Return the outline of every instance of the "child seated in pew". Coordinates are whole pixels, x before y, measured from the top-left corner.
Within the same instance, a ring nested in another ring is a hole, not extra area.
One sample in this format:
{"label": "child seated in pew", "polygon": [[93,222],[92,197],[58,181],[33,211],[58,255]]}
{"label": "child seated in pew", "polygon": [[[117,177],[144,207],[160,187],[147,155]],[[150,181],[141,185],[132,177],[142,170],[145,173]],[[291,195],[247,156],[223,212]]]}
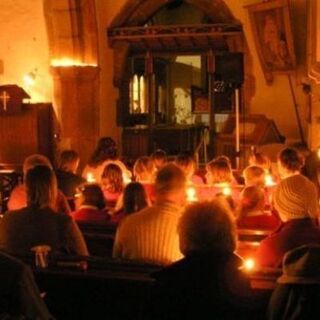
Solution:
{"label": "child seated in pew", "polygon": [[100,186],[97,184],[91,184],[87,183],[79,187],[79,192],[76,200],[77,206],[77,210],[71,214],[76,221],[88,222],[97,223],[108,223],[112,219],[105,208],[106,204],[103,193]]}
{"label": "child seated in pew", "polygon": [[196,161],[194,155],[189,152],[182,152],[177,156],[175,160],[175,164],[183,170],[186,176],[187,182],[187,184],[191,184],[200,185],[204,183],[203,179],[199,176],[195,174],[196,166]]}
{"label": "child seated in pew", "polygon": [[167,157],[167,153],[163,150],[161,149],[157,149],[151,154],[151,158],[154,163],[154,164],[156,171],[157,171],[163,167],[168,161]]}
{"label": "child seated in pew", "polygon": [[257,186],[248,186],[240,193],[240,199],[239,204],[236,211],[237,219],[237,224],[238,228],[245,229],[273,230],[277,228],[280,223],[280,219],[275,215],[271,212],[265,211],[265,196],[264,191],[261,187]]}
{"label": "child seated in pew", "polygon": [[205,187],[199,186],[197,190],[198,197],[200,201],[209,200],[213,199],[215,195],[221,193],[227,196],[231,196],[236,203],[238,200],[240,191],[243,187],[238,184],[232,173],[230,162],[225,159],[225,157],[220,157],[211,161],[206,165],[206,169],[207,173],[206,176],[207,184]]}
{"label": "child seated in pew", "polygon": [[147,194],[151,201],[155,200],[154,199],[154,182],[156,170],[154,163],[150,157],[145,156],[138,158],[135,162],[133,169],[134,181],[141,183],[144,187]]}
{"label": "child seated in pew", "polygon": [[106,207],[109,211],[113,211],[116,206],[117,202],[123,191],[125,187],[123,177],[123,173],[121,169],[118,165],[112,163],[107,165],[104,169],[101,177],[101,181],[102,189],[106,203]]}
{"label": "child seated in pew", "polygon": [[126,216],[139,211],[147,207],[151,206],[151,202],[144,187],[141,183],[137,182],[130,182],[125,188],[123,194],[121,198],[121,204],[118,205],[121,206],[121,209],[112,215],[112,222],[117,223],[117,224]]}

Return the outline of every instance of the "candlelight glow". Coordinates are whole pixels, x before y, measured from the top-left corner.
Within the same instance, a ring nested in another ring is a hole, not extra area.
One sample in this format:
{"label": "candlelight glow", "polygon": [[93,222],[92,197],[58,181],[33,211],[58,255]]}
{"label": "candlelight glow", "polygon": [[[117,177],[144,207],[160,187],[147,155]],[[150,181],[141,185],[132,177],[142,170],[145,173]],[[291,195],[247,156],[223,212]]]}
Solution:
{"label": "candlelight glow", "polygon": [[248,271],[252,271],[254,269],[255,265],[255,261],[253,259],[249,258],[247,259],[245,259],[244,264],[244,266],[243,264],[245,270]]}
{"label": "candlelight glow", "polygon": [[124,183],[125,184],[129,184],[131,182],[131,178],[125,173],[122,174],[122,175]]}
{"label": "candlelight glow", "polygon": [[317,151],[317,156],[320,160],[320,148],[318,148]]}
{"label": "candlelight glow", "polygon": [[186,191],[187,197],[187,201],[192,202],[196,201],[198,200],[196,195],[196,191],[194,187],[188,187]]}
{"label": "candlelight glow", "polygon": [[35,73],[31,72],[28,73],[23,76],[23,80],[25,84],[25,85],[29,86],[33,86],[35,84],[35,80],[36,76]]}
{"label": "candlelight glow", "polygon": [[224,187],[222,190],[223,195],[228,196],[230,196],[232,193],[232,191],[230,187]]}
{"label": "candlelight glow", "polygon": [[96,181],[92,173],[88,172],[90,173],[87,173],[87,178],[86,179],[88,183],[92,183],[96,182]]}
{"label": "candlelight glow", "polygon": [[96,67],[98,65],[95,63],[85,63],[81,61],[72,59],[71,58],[63,57],[65,58],[57,59],[52,59],[50,64],[54,67],[62,67],[79,66],[92,66]]}
{"label": "candlelight glow", "polygon": [[274,186],[276,184],[273,179],[273,178],[270,174],[266,174],[268,175],[265,175],[264,182],[265,182],[265,186]]}

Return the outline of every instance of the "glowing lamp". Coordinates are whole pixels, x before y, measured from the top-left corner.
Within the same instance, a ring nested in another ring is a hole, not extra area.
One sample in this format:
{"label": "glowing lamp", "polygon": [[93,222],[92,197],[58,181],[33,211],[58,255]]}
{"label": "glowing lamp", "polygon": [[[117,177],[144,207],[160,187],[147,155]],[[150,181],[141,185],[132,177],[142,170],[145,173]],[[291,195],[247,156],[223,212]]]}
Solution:
{"label": "glowing lamp", "polygon": [[187,197],[187,201],[189,202],[193,202],[197,201],[196,192],[195,188],[193,187],[188,187],[186,191]]}
{"label": "glowing lamp", "polygon": [[270,174],[266,174],[264,180],[265,186],[274,186],[276,184],[273,179],[273,178]]}
{"label": "glowing lamp", "polygon": [[222,191],[223,195],[228,196],[230,196],[232,193],[232,191],[230,187],[223,187]]}
{"label": "glowing lamp", "polygon": [[23,80],[26,85],[28,86],[32,86],[35,84],[36,74],[34,72],[30,72],[28,73],[23,76]]}
{"label": "glowing lamp", "polygon": [[93,175],[93,174],[89,172],[88,174],[87,172],[87,176],[86,179],[88,183],[92,183],[96,182],[96,180]]}
{"label": "glowing lamp", "polygon": [[243,266],[246,271],[250,271],[254,270],[255,266],[255,262],[254,259],[250,258],[246,259],[245,258]]}

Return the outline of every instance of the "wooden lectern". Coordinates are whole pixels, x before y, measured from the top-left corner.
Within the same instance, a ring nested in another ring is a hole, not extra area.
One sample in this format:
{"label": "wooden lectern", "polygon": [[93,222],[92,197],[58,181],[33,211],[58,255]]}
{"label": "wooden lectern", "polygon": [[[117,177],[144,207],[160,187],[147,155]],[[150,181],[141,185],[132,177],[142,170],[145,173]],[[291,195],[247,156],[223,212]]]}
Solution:
{"label": "wooden lectern", "polygon": [[[284,143],[285,139],[278,130],[273,120],[266,118],[266,116],[261,114],[256,114],[254,115],[249,115],[244,117],[240,117],[239,131],[240,145],[240,158],[243,166],[246,165],[247,158],[249,155],[251,146],[259,146],[274,143]],[[231,158],[232,162],[236,156],[236,123],[234,115],[230,115],[221,131],[217,136],[215,143],[215,155],[225,155]]]}
{"label": "wooden lectern", "polygon": [[23,100],[26,99],[30,99],[30,96],[26,93],[24,89],[16,85],[3,85],[1,86],[0,87],[0,114],[13,114],[21,112],[22,108]]}

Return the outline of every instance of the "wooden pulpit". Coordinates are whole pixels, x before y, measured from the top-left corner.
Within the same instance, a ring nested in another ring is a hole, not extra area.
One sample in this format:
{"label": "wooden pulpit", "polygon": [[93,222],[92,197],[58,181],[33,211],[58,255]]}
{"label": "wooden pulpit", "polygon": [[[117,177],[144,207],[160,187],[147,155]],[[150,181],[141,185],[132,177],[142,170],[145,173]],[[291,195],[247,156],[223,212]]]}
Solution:
{"label": "wooden pulpit", "polygon": [[13,114],[21,112],[22,108],[23,100],[26,99],[30,99],[30,96],[26,93],[24,89],[16,85],[3,85],[1,86],[0,87],[0,114]]}

